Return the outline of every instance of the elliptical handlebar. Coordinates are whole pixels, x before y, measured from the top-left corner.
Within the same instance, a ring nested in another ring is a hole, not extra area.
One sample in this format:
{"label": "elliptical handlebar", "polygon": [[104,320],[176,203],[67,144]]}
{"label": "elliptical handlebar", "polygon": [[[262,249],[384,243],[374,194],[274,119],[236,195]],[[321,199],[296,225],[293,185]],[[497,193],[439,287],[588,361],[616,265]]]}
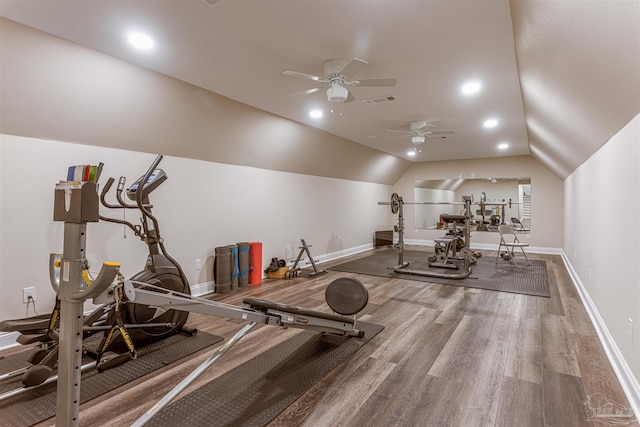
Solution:
{"label": "elliptical handlebar", "polygon": [[159,233],[158,223],[156,219],[153,215],[147,208],[148,206],[143,203],[143,188],[162,160],[164,155],[158,154],[154,161],[141,179],[139,187],[136,191],[136,203],[138,208],[142,213],[146,217],[152,220],[154,225],[154,229]]}
{"label": "elliptical handlebar", "polygon": [[[163,158],[163,154],[158,154],[144,175],[137,181],[139,184],[135,192],[135,200],[138,207],[144,218],[150,219],[152,223],[155,234],[155,239],[162,253],[179,271],[179,275],[185,286],[189,287],[184,271],[180,265],[167,251],[164,245],[163,239],[161,237],[159,225],[157,219],[143,202],[144,192],[144,187],[147,183],[158,167]],[[147,235],[148,233],[146,223],[143,219],[143,226]]]}
{"label": "elliptical handlebar", "polygon": [[[116,198],[119,204],[120,205],[111,204],[106,200],[106,196],[110,190],[115,180],[112,176],[107,181],[100,195],[100,201],[102,205],[108,208],[113,209],[138,209],[138,205],[129,204],[125,202],[121,195],[125,185],[126,179],[125,177],[120,177],[118,185],[116,191]],[[153,208],[153,205],[149,203],[143,205],[148,208]]]}
{"label": "elliptical handlebar", "polygon": [[106,200],[106,196],[114,182],[115,181],[113,177],[109,177],[102,190],[100,196],[100,201],[102,205],[108,208],[114,209],[121,208],[121,206],[114,205],[107,202]]}

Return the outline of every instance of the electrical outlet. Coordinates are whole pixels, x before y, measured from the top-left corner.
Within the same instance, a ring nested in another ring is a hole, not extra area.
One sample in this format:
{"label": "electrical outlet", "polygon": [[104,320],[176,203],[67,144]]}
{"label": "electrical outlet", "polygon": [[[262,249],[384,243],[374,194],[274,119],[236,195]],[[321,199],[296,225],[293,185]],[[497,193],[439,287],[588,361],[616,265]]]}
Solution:
{"label": "electrical outlet", "polygon": [[196,270],[200,270],[202,267],[201,259],[196,259],[195,262],[195,268]]}
{"label": "electrical outlet", "polygon": [[36,288],[34,287],[30,287],[26,288],[23,288],[23,304],[27,304],[29,301],[29,297],[31,297],[32,301],[35,302],[36,300]]}
{"label": "electrical outlet", "polygon": [[627,332],[629,340],[632,341],[633,341],[633,320],[630,318],[628,318],[627,328]]}

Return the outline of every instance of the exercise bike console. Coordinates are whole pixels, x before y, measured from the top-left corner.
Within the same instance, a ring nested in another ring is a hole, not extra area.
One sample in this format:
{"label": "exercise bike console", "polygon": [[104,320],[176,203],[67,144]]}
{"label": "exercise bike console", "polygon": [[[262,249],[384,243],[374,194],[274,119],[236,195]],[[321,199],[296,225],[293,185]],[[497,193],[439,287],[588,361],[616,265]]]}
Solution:
{"label": "exercise bike console", "polygon": [[[153,191],[160,185],[167,180],[167,176],[163,169],[155,169],[151,174],[142,187],[143,191],[143,198]],[[137,197],[136,193],[144,177],[144,175],[134,182],[131,186],[127,191],[127,195],[129,199],[135,201]]]}

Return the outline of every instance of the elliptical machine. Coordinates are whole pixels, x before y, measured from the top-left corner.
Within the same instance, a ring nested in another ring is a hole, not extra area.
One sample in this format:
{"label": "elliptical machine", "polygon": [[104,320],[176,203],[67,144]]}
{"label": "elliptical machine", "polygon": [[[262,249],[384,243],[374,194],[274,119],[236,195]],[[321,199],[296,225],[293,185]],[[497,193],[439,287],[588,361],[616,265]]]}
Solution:
{"label": "elliptical machine", "polygon": [[[82,366],[83,370],[96,366],[100,372],[136,357],[135,348],[162,339],[179,332],[192,333],[196,331],[185,325],[189,312],[173,310],[158,310],[147,305],[134,303],[119,297],[98,307],[89,316],[84,316],[82,329],[83,351],[95,357],[96,362]],[[176,291],[190,295],[190,289],[185,275],[178,262],[167,253],[159,229],[157,218],[152,213],[148,195],[168,178],[162,169],[156,169],[163,157],[159,154],[146,173],[126,191],[127,197],[136,204],[126,203],[122,196],[126,180],[121,176],[116,193],[118,206],[106,202],[106,197],[115,179],[109,178],[99,198],[104,206],[111,209],[138,209],[142,214],[141,225],[134,225],[128,221],[97,215],[98,203],[95,185],[86,193],[94,193],[96,218],[92,221],[102,220],[126,225],[148,245],[149,250],[144,269],[131,278],[135,286],[150,288],[165,293]],[[60,308],[59,290],[61,253],[52,253],[49,265],[51,284],[57,296],[55,306],[51,314],[22,319],[13,319],[0,322],[0,331],[21,333],[16,341],[25,345],[41,343],[29,356],[30,366],[0,376],[1,381],[21,375],[21,382],[26,387],[36,386],[50,379],[58,363]],[[104,332],[104,336],[98,346],[86,342],[89,337],[98,337],[98,332]],[[88,261],[82,258],[82,269],[88,273]],[[3,393],[2,398],[8,398],[16,393]]]}
{"label": "elliptical machine", "polygon": [[[106,197],[115,180],[111,176],[106,183],[100,197],[101,204],[110,209],[138,209],[141,215],[139,226],[122,219],[111,218],[100,215],[100,220],[122,224],[126,226],[148,246],[149,253],[143,270],[135,274],[130,279],[134,286],[157,290],[164,293],[175,291],[185,294],[190,294],[190,288],[185,274],[180,265],[166,250],[157,218],[153,215],[149,195],[169,178],[163,170],[157,168],[163,157],[159,154],[145,174],[137,180],[126,190],[126,196],[136,204],[127,203],[121,195],[125,190],[126,177],[120,177],[115,194],[119,205],[108,203]],[[128,332],[136,346],[144,345],[182,331],[191,332],[185,325],[188,317],[188,312],[173,310],[161,310],[147,305],[124,302],[125,323],[137,326]],[[123,350],[122,339],[112,343],[112,348],[117,351]],[[115,322],[113,310],[107,317],[107,324]],[[164,324],[165,326],[144,327],[144,323],[153,324]]]}

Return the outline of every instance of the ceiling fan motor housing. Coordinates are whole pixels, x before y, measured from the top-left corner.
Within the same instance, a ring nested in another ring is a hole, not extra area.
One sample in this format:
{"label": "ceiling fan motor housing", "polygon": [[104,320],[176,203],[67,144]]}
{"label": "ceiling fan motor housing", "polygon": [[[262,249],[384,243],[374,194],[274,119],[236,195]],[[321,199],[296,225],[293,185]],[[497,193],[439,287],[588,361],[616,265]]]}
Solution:
{"label": "ceiling fan motor housing", "polygon": [[341,73],[345,66],[347,65],[348,61],[343,59],[331,59],[324,62],[323,67],[324,74],[327,79],[331,80],[336,77],[342,77]]}
{"label": "ceiling fan motor housing", "polygon": [[416,121],[410,122],[410,127],[411,131],[417,131],[427,126],[427,121],[422,120],[420,121]]}

